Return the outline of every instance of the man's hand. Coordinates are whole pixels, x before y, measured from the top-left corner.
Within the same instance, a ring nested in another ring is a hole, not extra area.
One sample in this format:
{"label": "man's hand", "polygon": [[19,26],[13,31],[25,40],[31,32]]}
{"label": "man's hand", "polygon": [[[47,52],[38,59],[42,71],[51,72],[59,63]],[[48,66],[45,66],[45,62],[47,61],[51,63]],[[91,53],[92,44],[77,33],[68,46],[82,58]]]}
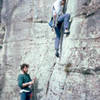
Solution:
{"label": "man's hand", "polygon": [[36,76],[33,80],[35,81],[36,80]]}
{"label": "man's hand", "polygon": [[32,81],[28,83],[30,84],[28,85],[32,85],[34,82],[34,81]]}
{"label": "man's hand", "polygon": [[36,79],[36,76],[30,83],[29,81],[29,85],[35,84],[34,83]]}

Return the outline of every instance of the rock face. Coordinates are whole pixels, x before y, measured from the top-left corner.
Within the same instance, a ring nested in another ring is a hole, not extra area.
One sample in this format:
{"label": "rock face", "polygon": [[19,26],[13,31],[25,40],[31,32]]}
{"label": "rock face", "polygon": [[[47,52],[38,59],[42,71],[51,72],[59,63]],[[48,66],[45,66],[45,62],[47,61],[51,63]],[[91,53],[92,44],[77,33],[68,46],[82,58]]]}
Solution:
{"label": "rock face", "polygon": [[54,0],[49,0],[51,1],[46,0],[42,1],[43,0],[3,0],[3,7],[1,16],[2,18],[2,23],[5,28],[5,36],[2,35],[3,43],[3,48],[0,49],[1,54],[0,55],[0,85],[0,100],[19,100],[19,89],[17,85],[17,78],[20,71],[19,65],[23,63],[27,63],[30,64],[29,72],[32,78],[35,76],[37,77],[37,81],[35,83],[33,93],[34,94],[32,100],[89,100],[100,100],[100,85],[99,87],[100,79],[100,74],[99,76],[100,68],[100,53],[99,55],[100,49],[100,26],[100,0],[68,0],[66,4],[67,8],[67,12],[71,14],[72,22],[70,28],[70,35],[67,37],[63,36],[62,54],[61,59],[56,58],[54,54],[55,54],[54,45],[54,40],[55,34],[52,32],[47,23],[50,18],[51,14],[51,7]]}

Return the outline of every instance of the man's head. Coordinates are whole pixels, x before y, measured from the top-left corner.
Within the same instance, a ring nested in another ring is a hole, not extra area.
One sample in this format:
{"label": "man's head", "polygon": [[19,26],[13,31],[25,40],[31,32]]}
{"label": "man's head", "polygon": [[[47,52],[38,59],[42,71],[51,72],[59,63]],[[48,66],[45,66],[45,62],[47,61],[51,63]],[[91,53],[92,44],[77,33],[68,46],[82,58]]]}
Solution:
{"label": "man's head", "polygon": [[22,64],[20,67],[22,71],[22,72],[27,73],[28,71],[29,65],[27,64]]}
{"label": "man's head", "polygon": [[61,5],[64,5],[66,1],[67,0],[61,0]]}

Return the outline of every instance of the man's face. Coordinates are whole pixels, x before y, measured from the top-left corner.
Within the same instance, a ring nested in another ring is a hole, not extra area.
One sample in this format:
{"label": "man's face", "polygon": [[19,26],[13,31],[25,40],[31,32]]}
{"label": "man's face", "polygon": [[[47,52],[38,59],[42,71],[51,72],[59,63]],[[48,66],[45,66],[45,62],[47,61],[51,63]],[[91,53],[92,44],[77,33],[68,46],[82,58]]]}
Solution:
{"label": "man's face", "polygon": [[63,0],[61,1],[61,5],[64,5],[65,1]]}
{"label": "man's face", "polygon": [[28,67],[25,66],[23,69],[23,72],[26,73],[28,72]]}

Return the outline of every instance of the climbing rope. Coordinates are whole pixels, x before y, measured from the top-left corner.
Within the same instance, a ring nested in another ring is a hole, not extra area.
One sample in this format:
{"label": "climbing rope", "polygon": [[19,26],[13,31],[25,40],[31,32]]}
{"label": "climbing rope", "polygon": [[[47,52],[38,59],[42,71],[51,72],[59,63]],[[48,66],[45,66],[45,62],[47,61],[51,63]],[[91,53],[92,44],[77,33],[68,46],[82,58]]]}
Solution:
{"label": "climbing rope", "polygon": [[[62,51],[62,46],[64,33],[62,28],[64,28],[62,26],[64,25],[61,26],[61,30],[60,43],[60,59],[61,61]],[[65,10],[66,6],[64,5],[63,12],[65,12],[66,8]],[[66,3],[68,4],[68,0]]]}
{"label": "climbing rope", "polygon": [[[36,87],[36,81],[35,79],[33,86],[32,85],[33,91],[32,90],[33,94],[32,99],[37,100],[36,92],[37,94]],[[33,9],[34,5],[34,0],[32,0],[32,11],[34,11],[34,7]],[[33,19],[32,22],[31,26],[32,26],[31,32],[33,33],[32,28],[33,30],[33,21],[34,23]],[[32,14],[32,19],[33,17],[33,12]],[[37,73],[33,74],[36,75],[36,74]]]}
{"label": "climbing rope", "polygon": [[60,41],[60,58],[61,60],[62,53],[62,49],[63,37],[64,34],[62,30],[62,26],[61,28],[61,32]]}
{"label": "climbing rope", "polygon": [[37,100],[36,91],[36,82],[35,81],[33,87],[34,87],[33,91],[34,95],[34,100]]}

